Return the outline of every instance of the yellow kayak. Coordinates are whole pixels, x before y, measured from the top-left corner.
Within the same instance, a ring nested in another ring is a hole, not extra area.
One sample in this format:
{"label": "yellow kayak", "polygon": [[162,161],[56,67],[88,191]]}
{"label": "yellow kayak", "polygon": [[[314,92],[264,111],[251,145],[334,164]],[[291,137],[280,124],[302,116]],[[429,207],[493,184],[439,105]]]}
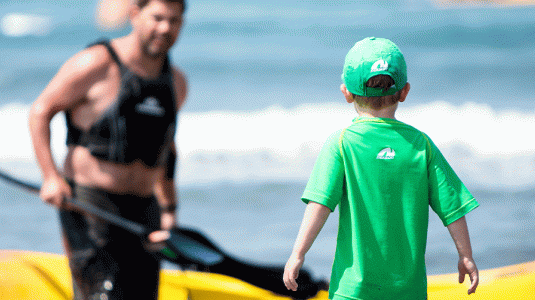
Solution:
{"label": "yellow kayak", "polygon": [[[61,255],[33,252],[20,251],[0,250],[0,299],[32,300],[37,299],[49,300],[71,299],[72,295],[70,272],[68,268],[67,259]],[[472,300],[483,299],[487,300],[502,299],[535,299],[535,261],[527,263],[500,268],[480,271],[480,284],[475,294],[468,296],[466,292],[469,284],[457,284],[457,274],[429,276],[428,281],[428,289],[429,299],[468,299]],[[194,300],[216,299],[221,300],[233,299],[240,300],[289,300],[290,298],[276,295],[269,291],[259,288],[237,279],[223,275],[191,271],[179,271],[163,270],[161,274],[160,293],[159,299]],[[320,291],[313,299],[327,299],[327,291]]]}

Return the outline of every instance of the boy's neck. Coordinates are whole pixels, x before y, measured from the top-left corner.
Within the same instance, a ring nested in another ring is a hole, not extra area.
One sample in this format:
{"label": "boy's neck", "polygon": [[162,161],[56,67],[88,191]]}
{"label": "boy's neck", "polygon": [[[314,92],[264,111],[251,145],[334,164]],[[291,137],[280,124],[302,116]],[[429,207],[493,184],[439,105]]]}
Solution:
{"label": "boy's neck", "polygon": [[377,110],[376,109],[366,108],[361,107],[357,105],[355,105],[356,110],[360,117],[381,118],[386,118],[395,119],[395,113],[397,109],[397,103],[394,105]]}

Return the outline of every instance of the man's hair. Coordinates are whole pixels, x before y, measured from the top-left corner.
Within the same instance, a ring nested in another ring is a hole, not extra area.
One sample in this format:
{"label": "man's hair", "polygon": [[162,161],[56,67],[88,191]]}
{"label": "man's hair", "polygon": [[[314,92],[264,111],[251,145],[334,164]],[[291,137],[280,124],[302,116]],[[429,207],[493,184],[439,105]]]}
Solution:
{"label": "man's hair", "polygon": [[[369,108],[367,107],[377,110],[390,106],[398,102],[400,98],[400,90],[393,95],[370,97],[355,95],[353,93],[353,98],[359,106]],[[392,87],[395,83],[391,76],[385,75],[377,75],[369,79],[366,84],[367,87],[378,88],[382,89],[384,93],[385,92]]]}
{"label": "man's hair", "polygon": [[[181,4],[182,8],[182,12],[185,12],[186,10],[186,0],[160,0],[166,2],[177,3]],[[135,0],[136,5],[140,8],[142,8],[148,4],[151,0]]]}

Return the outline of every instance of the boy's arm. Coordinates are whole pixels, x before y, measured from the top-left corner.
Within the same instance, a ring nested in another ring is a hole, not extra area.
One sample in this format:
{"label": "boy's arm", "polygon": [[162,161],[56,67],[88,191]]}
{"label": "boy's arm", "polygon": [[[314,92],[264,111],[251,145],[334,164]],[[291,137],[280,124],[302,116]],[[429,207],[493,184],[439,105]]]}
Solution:
{"label": "boy's arm", "polygon": [[468,294],[476,293],[475,292],[479,282],[479,275],[477,267],[472,257],[472,250],[467,225],[465,217],[461,217],[461,218],[447,226],[451,236],[456,246],[459,256],[458,268],[459,272],[459,283],[464,283],[465,275],[469,275],[472,284],[468,290]]}
{"label": "boy's arm", "polygon": [[287,288],[290,290],[296,291],[298,286],[296,280],[304,261],[304,256],[310,248],[326,221],[331,211],[328,207],[310,200],[306,208],[302,223],[291,255],[286,264],[283,277],[284,282]]}

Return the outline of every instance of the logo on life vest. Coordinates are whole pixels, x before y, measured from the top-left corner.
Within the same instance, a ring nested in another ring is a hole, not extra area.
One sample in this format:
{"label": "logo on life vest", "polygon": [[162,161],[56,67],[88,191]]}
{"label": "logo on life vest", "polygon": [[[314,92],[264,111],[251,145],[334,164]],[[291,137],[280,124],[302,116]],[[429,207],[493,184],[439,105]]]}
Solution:
{"label": "logo on life vest", "polygon": [[164,108],[160,106],[159,100],[153,97],[149,97],[144,99],[143,103],[138,103],[135,107],[136,112],[142,114],[161,117],[165,114],[165,110]]}
{"label": "logo on life vest", "polygon": [[385,148],[379,152],[377,156],[377,159],[384,159],[389,160],[394,159],[395,155],[395,151],[391,148]]}
{"label": "logo on life vest", "polygon": [[387,70],[389,66],[388,64],[389,63],[384,60],[378,60],[372,65],[371,72],[376,72],[383,71]]}

